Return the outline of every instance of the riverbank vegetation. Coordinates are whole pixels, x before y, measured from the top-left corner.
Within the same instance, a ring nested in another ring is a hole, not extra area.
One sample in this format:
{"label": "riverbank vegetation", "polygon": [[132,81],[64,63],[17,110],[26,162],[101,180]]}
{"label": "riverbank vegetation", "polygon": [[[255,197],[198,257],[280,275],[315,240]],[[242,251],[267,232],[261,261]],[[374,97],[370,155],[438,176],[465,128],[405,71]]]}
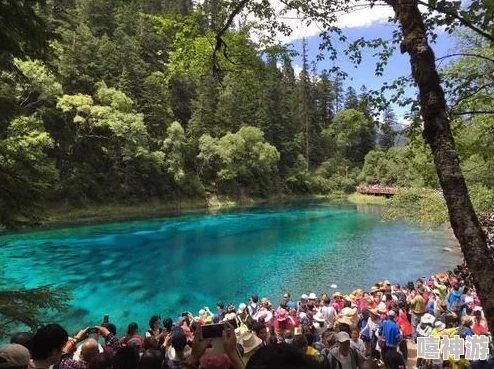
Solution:
{"label": "riverbank vegetation", "polygon": [[[247,22],[226,30],[222,36],[229,52],[213,54],[212,41],[231,10],[217,1],[208,1],[196,6],[189,0],[156,2],[91,0],[83,2],[46,3],[23,9],[12,9],[11,20],[23,17],[29,20],[28,27],[45,29],[39,39],[26,35],[26,46],[13,37],[12,47],[2,51],[0,81],[2,87],[0,123],[0,224],[7,227],[38,224],[45,221],[104,216],[141,206],[143,214],[155,214],[178,207],[217,206],[226,200],[231,204],[248,199],[263,199],[318,194],[352,193],[358,183],[381,184],[419,188],[439,188],[439,183],[431,153],[421,135],[420,119],[412,113],[409,127],[400,126],[391,106],[383,107],[375,93],[364,86],[344,84],[338,69],[324,70],[324,65],[310,59],[304,43],[301,70],[296,72],[293,63],[295,50],[272,42],[254,42],[250,36],[253,25]],[[464,54],[478,54],[484,58],[459,57],[442,69],[451,102],[454,132],[467,182],[490,196],[493,183],[492,115],[462,113],[481,110],[492,103],[492,83],[486,76],[492,75],[491,47],[472,34],[458,34],[458,44]],[[471,86],[482,86],[478,91],[472,87],[462,89],[466,79]],[[390,203],[401,209],[409,208],[398,205],[398,197]],[[353,195],[351,201],[369,201]],[[437,216],[445,216],[439,206]]]}

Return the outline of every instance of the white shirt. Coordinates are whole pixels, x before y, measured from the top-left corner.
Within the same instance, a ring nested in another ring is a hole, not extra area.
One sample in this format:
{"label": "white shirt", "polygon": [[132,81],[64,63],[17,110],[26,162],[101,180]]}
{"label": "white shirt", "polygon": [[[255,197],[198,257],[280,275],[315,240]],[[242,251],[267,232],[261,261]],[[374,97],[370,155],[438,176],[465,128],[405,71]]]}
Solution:
{"label": "white shirt", "polygon": [[328,328],[332,328],[337,315],[337,313],[335,309],[331,306],[322,306],[320,310],[323,317],[325,318]]}
{"label": "white shirt", "polygon": [[365,345],[362,339],[358,338],[358,341],[356,342],[352,339],[350,342],[350,346],[355,349],[360,353],[363,355],[365,355],[366,350]]}

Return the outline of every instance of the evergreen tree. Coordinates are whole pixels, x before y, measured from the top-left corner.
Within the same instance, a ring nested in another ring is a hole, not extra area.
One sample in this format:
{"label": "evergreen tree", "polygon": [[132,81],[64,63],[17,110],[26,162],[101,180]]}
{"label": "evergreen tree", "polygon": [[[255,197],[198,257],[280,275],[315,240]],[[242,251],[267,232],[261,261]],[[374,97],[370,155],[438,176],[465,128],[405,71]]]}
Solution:
{"label": "evergreen tree", "polygon": [[382,149],[386,151],[393,147],[395,142],[396,132],[394,128],[397,123],[396,116],[392,108],[391,107],[387,107],[383,115],[383,121],[380,127],[380,131],[379,145]]}
{"label": "evergreen tree", "polygon": [[345,96],[344,110],[353,109],[359,109],[359,100],[355,89],[351,86],[349,86],[346,91]]}

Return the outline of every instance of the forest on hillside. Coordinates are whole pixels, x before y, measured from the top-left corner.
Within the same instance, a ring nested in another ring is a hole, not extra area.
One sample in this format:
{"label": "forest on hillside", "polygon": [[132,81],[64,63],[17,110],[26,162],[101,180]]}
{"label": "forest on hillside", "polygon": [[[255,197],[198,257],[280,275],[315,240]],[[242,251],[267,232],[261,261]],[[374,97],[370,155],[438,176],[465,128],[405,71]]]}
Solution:
{"label": "forest on hillside", "polygon": [[[203,199],[213,195],[265,197],[275,194],[292,194],[350,192],[360,183],[437,188],[438,181],[431,154],[422,137],[420,117],[412,115],[413,124],[405,130],[406,144],[396,145],[396,117],[390,105],[380,112],[373,102],[376,97],[363,86],[351,86],[334,70],[324,68],[324,62],[309,60],[306,46],[302,51],[302,70],[296,74],[293,64],[294,51],[290,46],[257,44],[250,38],[251,24],[241,18],[226,30],[223,39],[228,48],[214,57],[215,36],[225,23],[231,11],[219,0],[208,0],[199,5],[187,0],[48,0],[25,9],[6,9],[4,20],[18,21],[25,11],[27,34],[8,35],[8,30],[1,30],[0,39],[10,41],[0,58],[0,223],[7,227],[40,221],[45,204],[69,203],[74,206],[106,202],[141,202],[151,200]],[[493,48],[473,34],[457,34],[459,51],[484,55],[483,59],[460,56],[445,64],[442,73],[450,105],[457,113],[451,121],[468,184],[489,194],[494,181],[494,115],[465,113],[493,105]],[[29,38],[35,50],[30,51],[22,37]]]}

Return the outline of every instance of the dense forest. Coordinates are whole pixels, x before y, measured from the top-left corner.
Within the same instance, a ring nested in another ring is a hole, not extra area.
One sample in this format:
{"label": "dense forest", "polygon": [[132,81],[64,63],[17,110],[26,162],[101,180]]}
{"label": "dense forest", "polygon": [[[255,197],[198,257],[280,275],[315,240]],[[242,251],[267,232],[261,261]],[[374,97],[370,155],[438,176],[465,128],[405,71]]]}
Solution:
{"label": "dense forest", "polygon": [[[267,197],[274,194],[352,192],[358,183],[379,183],[391,185],[438,188],[438,180],[430,151],[421,136],[419,117],[412,116],[414,122],[406,131],[406,144],[396,145],[396,117],[390,105],[382,113],[374,108],[373,97],[366,87],[348,85],[335,73],[309,59],[305,43],[302,52],[302,71],[296,74],[293,65],[294,51],[289,46],[256,44],[250,37],[251,24],[239,18],[225,33],[222,40],[227,46],[222,53],[214,54],[215,36],[229,16],[229,10],[219,0],[208,0],[199,5],[187,0],[58,0],[35,5],[34,13],[24,14],[34,23],[27,34],[9,35],[3,30],[0,39],[12,41],[10,52],[1,52],[0,65],[0,223],[7,227],[39,221],[46,204],[68,203],[75,206],[106,202],[176,201],[180,199],[202,199],[219,195],[233,197]],[[460,114],[452,121],[466,178],[469,184],[489,189],[493,182],[493,115]],[[442,70],[454,110],[474,111],[492,105],[492,60],[457,57]],[[466,53],[493,54],[493,50],[472,35],[458,35],[458,47]],[[19,37],[26,37],[43,46],[32,52]],[[26,9],[10,9],[5,18],[23,16]]]}

